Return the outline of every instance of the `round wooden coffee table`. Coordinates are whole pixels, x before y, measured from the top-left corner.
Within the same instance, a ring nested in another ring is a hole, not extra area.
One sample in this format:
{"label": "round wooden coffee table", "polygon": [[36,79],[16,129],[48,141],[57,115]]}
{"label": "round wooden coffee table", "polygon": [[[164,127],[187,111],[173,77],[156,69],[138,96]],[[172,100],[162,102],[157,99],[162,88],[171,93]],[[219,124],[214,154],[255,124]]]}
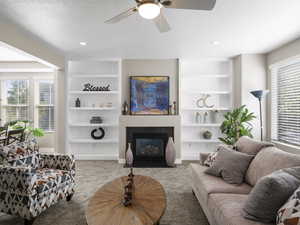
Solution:
{"label": "round wooden coffee table", "polygon": [[106,184],[99,189],[90,200],[87,207],[86,216],[88,225],[153,225],[158,224],[166,209],[166,194],[161,184],[157,181],[150,177],[138,175],[134,175],[134,187],[132,205],[125,207],[122,202],[124,191],[124,187],[126,184],[127,177],[120,177]]}

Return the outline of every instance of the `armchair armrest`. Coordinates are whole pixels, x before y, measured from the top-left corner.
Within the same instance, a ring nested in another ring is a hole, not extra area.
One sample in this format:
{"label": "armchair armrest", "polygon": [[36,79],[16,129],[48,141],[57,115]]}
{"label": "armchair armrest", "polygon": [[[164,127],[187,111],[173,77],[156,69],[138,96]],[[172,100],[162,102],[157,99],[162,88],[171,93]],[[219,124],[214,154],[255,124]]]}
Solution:
{"label": "armchair armrest", "polygon": [[57,169],[69,171],[75,171],[75,160],[74,155],[50,154],[40,154],[40,167],[42,168]]}
{"label": "armchair armrest", "polygon": [[35,187],[37,180],[36,169],[27,167],[16,167],[6,166],[0,165],[0,191],[12,193],[20,195],[30,195],[35,194]]}

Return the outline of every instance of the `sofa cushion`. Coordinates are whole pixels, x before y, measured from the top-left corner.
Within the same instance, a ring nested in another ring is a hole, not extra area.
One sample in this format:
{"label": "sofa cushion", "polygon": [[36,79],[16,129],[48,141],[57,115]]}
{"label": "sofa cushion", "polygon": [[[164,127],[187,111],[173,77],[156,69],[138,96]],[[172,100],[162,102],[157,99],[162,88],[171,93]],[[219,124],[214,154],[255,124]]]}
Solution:
{"label": "sofa cushion", "polygon": [[[217,146],[216,151],[212,152],[207,154],[205,159],[202,164],[203,165],[208,166],[206,167],[211,167],[216,159],[217,157],[218,151],[222,149],[234,150],[227,145],[221,144]],[[204,154],[205,153],[200,153],[200,159],[203,159],[205,157]]]}
{"label": "sofa cushion", "polygon": [[243,136],[239,138],[235,145],[235,147],[237,150],[237,151],[251,155],[255,155],[262,149],[266,147],[274,146],[274,144],[273,143],[257,141],[246,136]]}
{"label": "sofa cushion", "polygon": [[202,196],[205,200],[206,203],[207,201],[208,195],[212,193],[229,193],[246,194],[250,193],[251,189],[252,189],[251,186],[244,183],[238,186],[236,185],[229,184],[224,181],[220,178],[208,175],[203,172],[208,168],[194,163],[190,164],[190,168],[192,172],[192,177],[193,183],[201,194]]}
{"label": "sofa cushion", "polygon": [[300,188],[298,188],[283,206],[279,209],[277,213],[276,224],[279,225],[287,225],[285,224],[294,225],[299,225],[300,223]]}
{"label": "sofa cushion", "polygon": [[245,218],[257,221],[266,222],[275,222],[276,218],[277,212],[280,208],[287,200],[300,185],[300,167],[296,167],[292,168],[288,168],[276,171],[269,175],[261,178],[255,186],[250,193],[248,198],[243,209],[245,213]]}
{"label": "sofa cushion", "polygon": [[259,222],[249,220],[244,218],[242,209],[248,197],[248,195],[240,194],[228,194],[217,193],[209,195],[208,204],[207,206],[209,209],[217,224],[230,225],[271,225]]}
{"label": "sofa cushion", "polygon": [[246,172],[250,163],[253,158],[254,157],[244,153],[243,153],[228,149],[224,148],[221,148],[217,153],[217,155],[215,161],[211,164],[213,165],[204,172],[206,173],[215,176],[221,177],[223,178],[225,182],[232,184],[239,184],[243,183]]}
{"label": "sofa cushion", "polygon": [[300,166],[300,155],[290,154],[292,153],[285,152],[275,147],[269,147],[261,150],[255,157],[252,161],[247,171],[245,179],[247,183],[253,186],[255,185],[260,178],[269,174],[277,170],[285,168],[294,167]]}

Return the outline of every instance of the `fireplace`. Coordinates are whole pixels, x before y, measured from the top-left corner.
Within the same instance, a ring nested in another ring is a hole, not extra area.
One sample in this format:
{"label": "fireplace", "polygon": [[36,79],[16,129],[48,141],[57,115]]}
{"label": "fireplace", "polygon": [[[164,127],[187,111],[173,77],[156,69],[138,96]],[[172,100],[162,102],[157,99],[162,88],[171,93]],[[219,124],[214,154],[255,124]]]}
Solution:
{"label": "fireplace", "polygon": [[134,167],[167,167],[165,156],[165,151],[169,136],[170,137],[174,138],[174,127],[126,127],[127,145],[131,142],[134,159],[133,164]]}

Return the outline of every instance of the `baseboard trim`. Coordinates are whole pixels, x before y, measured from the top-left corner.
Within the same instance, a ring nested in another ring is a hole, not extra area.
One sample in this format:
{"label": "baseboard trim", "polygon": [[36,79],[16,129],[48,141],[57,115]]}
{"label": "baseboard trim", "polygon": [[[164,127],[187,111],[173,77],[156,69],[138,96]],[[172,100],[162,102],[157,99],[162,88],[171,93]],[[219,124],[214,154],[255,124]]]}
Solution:
{"label": "baseboard trim", "polygon": [[[176,159],[175,162],[175,164],[182,164],[182,160],[180,159]],[[125,164],[125,159],[120,159],[118,160],[119,164]]]}
{"label": "baseboard trim", "polygon": [[78,160],[118,160],[118,155],[101,155],[85,154],[81,154],[79,155],[75,155],[75,158]]}

